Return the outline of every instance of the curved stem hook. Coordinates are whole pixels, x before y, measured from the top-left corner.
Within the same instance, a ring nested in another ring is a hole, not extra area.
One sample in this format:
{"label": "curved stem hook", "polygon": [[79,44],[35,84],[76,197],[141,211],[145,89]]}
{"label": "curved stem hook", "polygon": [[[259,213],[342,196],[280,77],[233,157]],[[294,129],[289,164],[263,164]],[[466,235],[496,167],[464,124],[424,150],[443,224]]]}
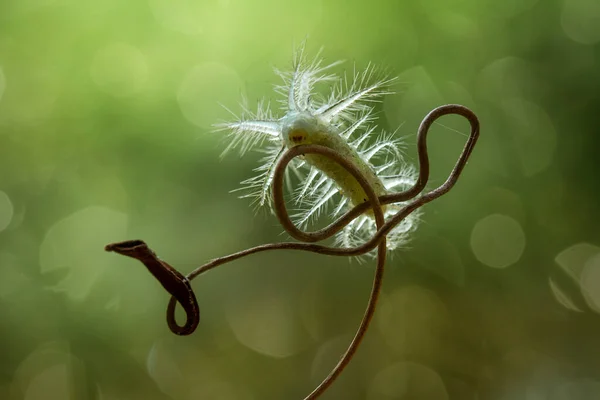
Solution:
{"label": "curved stem hook", "polygon": [[181,304],[185,311],[187,316],[186,322],[182,327],[175,322],[174,313],[167,313],[167,320],[170,330],[177,335],[188,335],[194,332],[199,323],[200,317],[200,312],[195,295],[188,279],[167,263],[159,259],[153,251],[148,247],[146,243],[140,240],[129,240],[110,244],[104,247],[106,251],[113,252],[136,259],[143,263],[151,273],[172,296],[172,299],[176,299]]}

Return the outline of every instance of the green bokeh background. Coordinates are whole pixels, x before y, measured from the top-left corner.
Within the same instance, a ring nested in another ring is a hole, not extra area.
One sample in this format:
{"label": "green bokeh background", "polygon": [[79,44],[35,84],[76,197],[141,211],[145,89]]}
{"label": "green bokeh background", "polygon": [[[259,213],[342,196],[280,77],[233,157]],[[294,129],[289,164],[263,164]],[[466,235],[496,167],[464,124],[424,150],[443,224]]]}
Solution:
{"label": "green bokeh background", "polygon": [[[374,1],[308,0],[301,2],[225,0],[215,1],[1,0],[0,13],[0,399],[215,399],[219,400],[302,399],[336,363],[360,321],[370,289],[373,267],[342,259],[290,252],[256,255],[208,273],[193,283],[203,312],[200,328],[188,338],[170,334],[164,319],[168,295],[138,262],[103,252],[105,243],[132,238],[144,239],[165,259],[185,273],[210,259],[251,246],[286,239],[273,216],[254,212],[247,201],[230,192],[256,168],[259,154],[219,159],[224,134],[211,132],[211,124],[229,117],[220,103],[239,113],[242,94],[254,105],[262,97],[275,99],[273,67],[290,68],[293,46],[308,36],[309,55],[323,46],[325,60],[347,59],[340,72],[375,62],[399,77],[397,92],[378,105],[380,125],[405,137],[407,159],[415,161],[415,129],[429,109],[445,103],[461,103],[473,109],[481,119],[481,138],[458,185],[450,194],[425,207],[421,224],[407,249],[395,253],[389,261],[381,302],[371,328],[354,361],[323,399],[474,399],[600,399],[600,269],[598,128],[600,104],[600,4],[596,0],[418,1]],[[443,182],[462,146],[469,126],[460,118],[447,117],[431,133],[432,186]]]}

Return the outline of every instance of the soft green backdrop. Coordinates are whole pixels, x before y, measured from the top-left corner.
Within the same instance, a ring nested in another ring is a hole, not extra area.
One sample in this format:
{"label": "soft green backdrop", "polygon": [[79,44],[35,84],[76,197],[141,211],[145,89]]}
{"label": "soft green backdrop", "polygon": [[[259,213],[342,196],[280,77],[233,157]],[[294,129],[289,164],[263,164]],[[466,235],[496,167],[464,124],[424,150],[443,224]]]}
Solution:
{"label": "soft green backdrop", "polygon": [[[293,46],[308,36],[309,55],[323,45],[326,60],[347,59],[341,71],[373,61],[400,77],[396,95],[387,97],[379,109],[380,124],[406,138],[406,157],[415,161],[415,130],[423,116],[434,106],[454,102],[470,106],[481,118],[481,139],[459,183],[451,193],[428,206],[410,247],[390,258],[381,303],[365,342],[349,368],[323,399],[472,399],[575,400],[600,398],[600,221],[599,211],[600,3],[596,0],[306,1],[189,0],[1,0],[0,13],[0,399],[183,399],[302,399],[335,364],[360,320],[371,284],[373,265],[307,254],[281,252],[254,256],[214,271],[193,282],[204,317],[196,334],[182,338],[169,333],[164,317],[168,296],[140,263],[102,251],[106,242],[143,238],[164,258],[186,273],[206,260],[254,245],[285,239],[273,216],[254,213],[247,201],[228,192],[251,175],[259,155],[218,157],[224,146],[220,133],[211,133],[211,125],[229,116],[220,103],[237,112],[242,94],[253,104],[262,97],[276,98],[271,86],[279,81],[271,69],[290,67]],[[459,152],[469,127],[460,118],[445,118],[430,137],[434,185],[443,181]]]}

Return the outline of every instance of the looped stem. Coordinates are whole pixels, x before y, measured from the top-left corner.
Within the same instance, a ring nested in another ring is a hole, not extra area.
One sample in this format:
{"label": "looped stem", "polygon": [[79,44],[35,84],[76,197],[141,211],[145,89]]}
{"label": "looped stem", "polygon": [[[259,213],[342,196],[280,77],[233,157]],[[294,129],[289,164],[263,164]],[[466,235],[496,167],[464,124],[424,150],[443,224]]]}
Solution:
{"label": "looped stem", "polygon": [[[479,135],[479,122],[477,117],[471,110],[464,106],[456,104],[449,104],[435,108],[422,120],[417,133],[417,150],[419,162],[419,172],[418,179],[412,187],[404,191],[396,193],[380,196],[379,200],[382,205],[407,201],[414,198],[422,192],[428,182],[430,169],[427,141],[427,137],[430,127],[436,120],[445,115],[454,114],[462,116],[470,122],[471,130],[469,137],[457,162],[445,184],[449,184],[445,190],[448,191],[457,181],[474,147]],[[366,202],[354,207],[325,228],[312,232],[306,232],[299,229],[292,223],[286,213],[277,213],[281,223],[292,237],[302,242],[311,243],[324,240],[336,234],[353,220],[371,207],[371,202]],[[275,178],[273,183],[274,197],[283,189],[277,187],[279,182]],[[279,202],[274,198],[274,202],[276,213]]]}
{"label": "looped stem", "polygon": [[[114,252],[136,259],[143,263],[152,274],[172,296],[173,310],[167,313],[167,320],[170,330],[177,335],[189,335],[197,328],[200,317],[200,313],[196,298],[188,278],[184,276],[166,262],[159,259],[153,251],[148,247],[146,243],[140,240],[130,240],[128,241],[113,243],[105,246],[105,251]],[[186,323],[182,326],[178,325],[174,317],[174,308],[177,301],[181,304],[185,311],[187,316]]]}
{"label": "looped stem", "polygon": [[[224,264],[255,253],[273,250],[299,250],[313,252],[318,254],[340,256],[357,256],[368,252],[378,247],[376,268],[369,301],[358,329],[351,343],[339,362],[330,373],[304,400],[313,400],[320,396],[335,380],[351,360],[362,340],[373,317],[379,295],[383,276],[386,252],[386,235],[404,219],[418,208],[448,192],[456,183],[469,158],[479,136],[479,121],[473,112],[464,106],[451,104],[439,107],[431,111],[423,120],[418,131],[417,149],[419,160],[419,176],[417,182],[410,188],[402,192],[377,197],[373,189],[355,165],[330,148],[316,145],[302,145],[293,147],[284,154],[275,168],[273,180],[273,199],[275,212],[285,231],[300,242],[289,242],[261,245],[215,259],[195,269],[186,276],[182,275],[165,262],[158,259],[152,251],[141,241],[132,241],[113,244],[106,247],[106,251],[112,251],[135,258],[143,262],[149,270],[173,296],[170,301],[167,310],[167,321],[172,331],[180,335],[191,334],[198,326],[200,314],[194,294],[189,282],[203,273]],[[285,168],[294,157],[307,154],[319,154],[330,158],[349,172],[359,183],[367,195],[368,201],[357,206],[323,229],[313,232],[306,232],[298,229],[289,217],[283,197],[283,182]],[[465,117],[471,125],[470,135],[453,169],[444,183],[438,187],[420,196],[426,185],[429,178],[429,160],[426,140],[429,129],[435,120],[447,114],[456,114]],[[341,230],[354,219],[369,209],[373,210],[378,230],[373,237],[362,245],[352,248],[340,248],[318,245],[313,243],[330,237]],[[382,205],[410,201],[386,222],[384,220]],[[181,328],[175,321],[175,309],[177,301],[181,303],[187,314],[186,324]]]}

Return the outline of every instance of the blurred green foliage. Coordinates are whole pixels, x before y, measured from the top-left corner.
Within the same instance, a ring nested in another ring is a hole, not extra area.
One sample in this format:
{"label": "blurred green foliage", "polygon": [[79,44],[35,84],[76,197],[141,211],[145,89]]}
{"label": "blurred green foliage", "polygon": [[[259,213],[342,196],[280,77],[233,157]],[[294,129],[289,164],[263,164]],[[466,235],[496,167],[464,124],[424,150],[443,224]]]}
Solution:
{"label": "blurred green foliage", "polygon": [[[273,67],[290,68],[293,44],[309,36],[308,47],[314,53],[322,44],[326,60],[346,59],[345,70],[373,61],[400,77],[396,95],[386,98],[380,108],[380,124],[406,137],[406,155],[414,161],[415,128],[430,109],[444,103],[461,103],[475,110],[482,122],[481,139],[458,185],[450,194],[428,206],[410,247],[389,259],[382,301],[367,339],[347,371],[324,399],[600,399],[600,270],[598,124],[600,98],[600,4],[595,0],[420,1],[377,1],[307,0],[299,3],[270,0],[167,1],[3,0],[0,8],[0,399],[300,399],[309,392],[336,363],[360,320],[371,284],[372,267],[345,260],[291,252],[254,256],[212,272],[193,282],[202,308],[202,322],[196,334],[184,338],[172,336],[163,320],[168,296],[137,262],[102,252],[106,242],[142,237],[162,256],[185,273],[208,259],[258,244],[284,239],[274,217],[253,210],[229,191],[251,175],[259,154],[218,159],[223,146],[221,133],[211,133],[211,125],[229,116],[220,103],[237,112],[242,94],[253,104],[262,97],[275,99]],[[446,118],[431,133],[432,185],[443,181],[461,149],[468,126],[459,118]]]}

